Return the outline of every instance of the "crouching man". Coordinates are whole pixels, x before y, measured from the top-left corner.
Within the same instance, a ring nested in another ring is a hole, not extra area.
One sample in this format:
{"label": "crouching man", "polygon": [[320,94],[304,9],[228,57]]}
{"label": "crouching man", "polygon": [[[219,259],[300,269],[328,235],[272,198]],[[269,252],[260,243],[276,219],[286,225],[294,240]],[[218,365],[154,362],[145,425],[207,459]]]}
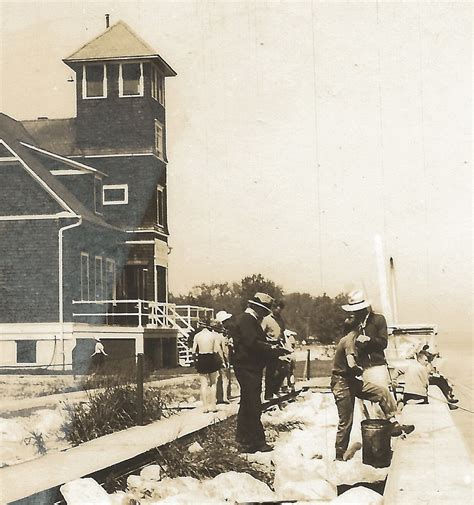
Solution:
{"label": "crouching man", "polygon": [[388,389],[359,379],[363,371],[356,363],[355,342],[359,332],[351,331],[340,340],[336,347],[331,380],[331,389],[334,396],[339,418],[335,445],[336,453],[336,460],[344,460],[344,455],[348,448],[353,421],[355,397],[373,402],[378,403],[386,418],[392,422],[392,436],[399,436],[403,433],[411,433],[414,429],[414,425],[401,425],[393,418],[396,412]]}

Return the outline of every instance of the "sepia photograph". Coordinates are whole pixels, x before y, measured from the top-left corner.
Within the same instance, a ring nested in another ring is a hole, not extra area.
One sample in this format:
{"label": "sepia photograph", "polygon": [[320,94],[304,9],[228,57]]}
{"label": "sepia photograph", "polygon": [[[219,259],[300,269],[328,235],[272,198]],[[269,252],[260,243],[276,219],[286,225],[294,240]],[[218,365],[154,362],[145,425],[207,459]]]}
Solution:
{"label": "sepia photograph", "polygon": [[473,256],[473,61],[474,1],[461,0],[0,0],[0,504],[27,505],[279,504],[390,505],[465,505],[474,501]]}

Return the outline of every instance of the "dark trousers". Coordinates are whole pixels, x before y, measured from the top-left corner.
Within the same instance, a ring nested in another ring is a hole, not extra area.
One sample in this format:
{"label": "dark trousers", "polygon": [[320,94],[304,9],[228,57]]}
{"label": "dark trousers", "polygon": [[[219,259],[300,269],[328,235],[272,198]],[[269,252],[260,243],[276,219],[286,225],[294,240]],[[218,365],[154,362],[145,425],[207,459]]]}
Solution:
{"label": "dark trousers", "polygon": [[331,387],[335,400],[339,418],[335,447],[336,449],[336,457],[342,457],[348,447],[353,423],[354,402],[356,397],[362,399],[378,403],[386,417],[390,417],[394,414],[393,403],[387,388],[383,388],[374,384],[355,379],[351,379],[333,375],[331,379]]}
{"label": "dark trousers", "polygon": [[262,370],[251,370],[234,366],[234,370],[236,378],[240,386],[240,403],[237,418],[236,440],[241,444],[252,447],[257,447],[265,442],[265,433],[260,419],[262,410],[261,402],[262,380]]}
{"label": "dark trousers", "polygon": [[451,397],[452,393],[452,388],[449,384],[446,378],[442,376],[430,376],[429,379],[429,384],[431,385],[435,385],[440,389],[447,400]]}
{"label": "dark trousers", "polygon": [[403,404],[405,405],[410,401],[414,401],[418,404],[428,404],[428,398],[429,397],[411,393],[404,393],[403,396]]}
{"label": "dark trousers", "polygon": [[282,385],[284,380],[287,375],[287,368],[283,362],[279,360],[273,360],[266,365],[265,372],[265,399],[271,399],[273,395],[278,393]]}

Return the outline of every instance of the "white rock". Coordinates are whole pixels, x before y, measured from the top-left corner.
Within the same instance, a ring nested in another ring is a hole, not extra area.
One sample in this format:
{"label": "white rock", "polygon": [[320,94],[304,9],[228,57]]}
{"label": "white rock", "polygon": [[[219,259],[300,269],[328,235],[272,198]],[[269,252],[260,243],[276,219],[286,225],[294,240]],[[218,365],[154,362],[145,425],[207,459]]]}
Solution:
{"label": "white rock", "polygon": [[4,442],[19,442],[23,441],[26,437],[30,436],[27,429],[25,427],[19,420],[15,419],[6,419],[2,418],[0,421],[0,439]]}
{"label": "white rock", "polygon": [[130,489],[139,489],[143,485],[143,481],[141,477],[137,475],[129,475],[127,479],[127,487]]}
{"label": "white rock", "polygon": [[196,493],[201,492],[201,488],[202,486],[199,480],[191,477],[178,477],[176,478],[164,478],[155,484],[153,495],[154,498],[164,499],[171,496],[180,495],[178,494]]}
{"label": "white rock", "polygon": [[339,505],[357,505],[361,504],[366,505],[383,505],[383,497],[379,494],[374,491],[362,486],[358,486],[348,490],[336,498],[331,501],[330,504]]}
{"label": "white rock", "polygon": [[174,495],[158,501],[146,502],[152,505],[156,504],[165,505],[188,505],[192,504],[213,505],[229,505],[229,503],[224,500],[210,497],[206,494],[202,492],[187,492]]}
{"label": "white rock", "polygon": [[86,478],[82,479],[76,479],[65,484],[60,487],[60,491],[68,505],[111,505],[111,498],[103,488],[92,478]]}
{"label": "white rock", "polygon": [[267,485],[246,473],[232,471],[217,475],[214,479],[205,481],[201,484],[204,490],[211,498],[213,498],[236,502],[247,502],[274,501],[275,495]]}
{"label": "white rock", "polygon": [[32,416],[30,420],[33,427],[36,432],[45,433],[54,433],[58,431],[64,422],[64,419],[59,409],[43,409],[38,411]]}
{"label": "white rock", "polygon": [[[336,488],[326,481],[322,479],[308,479],[310,480],[288,481],[280,483],[278,490],[275,485],[276,493],[280,500],[302,500],[306,501],[310,500],[320,500],[329,501],[336,497],[337,493]],[[360,505],[366,505],[363,501]]]}
{"label": "white rock", "polygon": [[132,502],[133,499],[131,495],[122,491],[117,491],[109,496],[111,505],[132,505],[133,501]]}
{"label": "white rock", "polygon": [[203,447],[196,441],[188,447],[188,452],[193,453],[195,453],[203,451]]}
{"label": "white rock", "polygon": [[145,467],[141,470],[140,475],[141,478],[150,480],[155,481],[159,481],[161,477],[161,467],[158,465],[150,465]]}

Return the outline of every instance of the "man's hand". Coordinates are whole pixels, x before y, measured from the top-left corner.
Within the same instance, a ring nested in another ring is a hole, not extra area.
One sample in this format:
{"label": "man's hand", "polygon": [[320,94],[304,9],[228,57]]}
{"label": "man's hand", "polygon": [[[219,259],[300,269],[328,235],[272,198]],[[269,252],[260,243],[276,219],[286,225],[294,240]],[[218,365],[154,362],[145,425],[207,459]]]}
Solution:
{"label": "man's hand", "polygon": [[357,377],[362,375],[363,371],[363,369],[362,368],[358,366],[351,367],[351,372]]}
{"label": "man's hand", "polygon": [[369,336],[361,334],[356,339],[356,341],[362,343],[370,341],[372,339]]}
{"label": "man's hand", "polygon": [[278,360],[286,362],[291,362],[291,356],[289,355],[283,355],[285,356],[280,356],[279,355]]}

